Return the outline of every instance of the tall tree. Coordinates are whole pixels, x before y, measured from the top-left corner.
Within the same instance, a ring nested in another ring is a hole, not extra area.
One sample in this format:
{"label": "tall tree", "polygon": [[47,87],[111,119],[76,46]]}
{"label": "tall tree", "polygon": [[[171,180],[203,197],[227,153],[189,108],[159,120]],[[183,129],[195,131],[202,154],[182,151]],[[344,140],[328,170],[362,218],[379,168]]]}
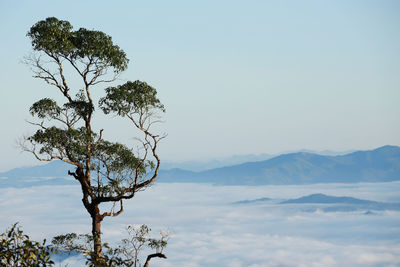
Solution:
{"label": "tall tree", "polygon": [[[153,124],[159,122],[159,115],[166,111],[156,95],[156,89],[141,81],[127,82],[122,85],[105,88],[105,95],[95,104],[92,92],[92,87],[106,84],[115,81],[118,75],[127,68],[128,60],[124,51],[114,44],[111,37],[102,32],[83,28],[75,31],[69,22],[50,17],[33,25],[27,35],[31,39],[33,51],[26,61],[31,67],[35,78],[42,80],[59,91],[63,100],[59,103],[51,98],[44,98],[34,103],[29,110],[32,115],[38,118],[40,122],[30,122],[38,127],[37,131],[31,136],[24,138],[22,149],[31,152],[40,161],[61,160],[71,165],[71,169],[68,173],[79,182],[82,192],[82,203],[91,217],[94,253],[99,260],[102,256],[101,224],[106,216],[117,216],[123,212],[123,202],[135,196],[136,192],[143,190],[154,182],[158,174],[160,162],[156,146],[165,135],[156,135],[152,129]],[[104,140],[103,129],[96,131],[91,123],[96,109],[102,110],[106,114],[128,118],[134,128],[139,129],[139,135],[135,136],[137,142],[135,150],[123,144]],[[76,75],[81,82],[81,89],[71,87],[67,75]],[[103,203],[112,203],[112,209],[105,209]]]}

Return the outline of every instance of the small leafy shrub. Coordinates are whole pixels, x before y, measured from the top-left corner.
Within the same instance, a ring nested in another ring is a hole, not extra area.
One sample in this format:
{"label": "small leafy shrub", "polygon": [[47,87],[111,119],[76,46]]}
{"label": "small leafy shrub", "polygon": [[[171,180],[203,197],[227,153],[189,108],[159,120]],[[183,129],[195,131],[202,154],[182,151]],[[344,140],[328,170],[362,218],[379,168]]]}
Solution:
{"label": "small leafy shrub", "polygon": [[[161,238],[157,239],[150,237],[151,229],[146,225],[137,226],[135,225],[130,225],[125,228],[128,233],[128,238],[124,238],[119,246],[115,248],[111,247],[108,243],[102,243],[102,249],[103,253],[102,258],[98,258],[93,251],[93,236],[89,234],[81,234],[71,233],[54,237],[52,241],[52,246],[55,251],[72,252],[76,252],[85,256],[87,260],[86,264],[89,266],[97,266],[112,267],[116,266],[135,267],[148,267],[151,259],[155,257],[166,258],[162,251],[167,245],[170,234],[169,232],[160,232]],[[143,265],[139,254],[146,248],[151,249],[154,253],[148,255]]]}
{"label": "small leafy shrub", "polygon": [[51,249],[45,245],[46,240],[41,243],[36,241],[30,240],[28,235],[24,234],[16,222],[10,229],[6,230],[6,232],[1,234],[0,239],[0,266],[14,267],[25,266],[39,267],[46,266],[53,266],[54,262],[50,258]]}

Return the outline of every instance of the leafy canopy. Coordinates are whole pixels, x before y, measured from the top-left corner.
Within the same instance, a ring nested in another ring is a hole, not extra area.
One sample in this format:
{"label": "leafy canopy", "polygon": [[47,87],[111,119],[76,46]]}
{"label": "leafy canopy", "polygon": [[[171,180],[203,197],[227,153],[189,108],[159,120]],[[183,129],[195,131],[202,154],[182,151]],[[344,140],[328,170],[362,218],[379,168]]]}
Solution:
{"label": "leafy canopy", "polygon": [[42,51],[49,55],[53,55],[61,56],[70,60],[88,59],[106,67],[113,67],[116,72],[124,71],[127,68],[128,60],[124,51],[119,48],[119,46],[113,44],[111,37],[100,31],[89,30],[82,28],[74,32],[72,25],[67,21],[59,20],[53,16],[44,20],[37,22],[30,30],[27,35],[31,38],[33,49],[37,51]]}
{"label": "leafy canopy", "polygon": [[145,82],[138,81],[132,82],[128,81],[128,82],[122,85],[115,87],[109,87],[105,89],[107,96],[100,99],[100,106],[105,114],[113,112],[117,113],[119,116],[123,116],[134,113],[139,113],[148,112],[152,109],[161,110],[159,111],[165,112],[165,108],[156,95],[157,93],[156,89],[152,87]]}

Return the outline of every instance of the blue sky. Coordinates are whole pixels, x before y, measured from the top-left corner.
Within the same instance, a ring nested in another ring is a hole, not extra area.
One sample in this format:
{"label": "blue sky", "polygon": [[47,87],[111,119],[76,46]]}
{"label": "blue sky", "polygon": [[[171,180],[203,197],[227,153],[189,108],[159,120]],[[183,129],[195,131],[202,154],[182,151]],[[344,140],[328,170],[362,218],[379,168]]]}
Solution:
{"label": "blue sky", "polygon": [[[29,116],[28,109],[33,102],[44,97],[55,97],[57,92],[40,81],[33,79],[28,67],[19,62],[31,51],[26,33],[35,22],[53,16],[70,21],[76,28],[82,27],[104,31],[126,52],[131,61],[120,81],[141,79],[157,88],[161,99],[167,108],[166,122],[162,127],[169,135],[159,148],[162,159],[175,161],[216,158],[239,154],[275,153],[296,149],[331,150],[372,149],[385,144],[400,145],[400,49],[400,2],[396,1],[178,1],[120,1],[116,4],[109,1],[57,1],[6,1],[0,1],[0,33],[2,37],[0,56],[0,101],[2,133],[0,144],[0,170],[36,163],[31,155],[21,154],[14,144],[17,138],[32,131],[25,121]],[[124,123],[98,119],[99,127],[104,128],[108,136],[124,141],[132,137]],[[96,88],[99,96],[102,88]]]}

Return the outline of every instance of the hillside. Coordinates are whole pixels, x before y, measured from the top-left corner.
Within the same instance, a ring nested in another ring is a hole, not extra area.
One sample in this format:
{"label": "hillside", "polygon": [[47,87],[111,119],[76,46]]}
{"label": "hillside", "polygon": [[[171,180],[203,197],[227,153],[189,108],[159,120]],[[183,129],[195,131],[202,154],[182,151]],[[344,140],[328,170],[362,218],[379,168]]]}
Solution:
{"label": "hillside", "polygon": [[248,205],[269,203],[275,203],[283,205],[293,204],[303,211],[312,212],[316,211],[318,209],[322,210],[326,212],[347,212],[361,210],[367,210],[366,214],[372,214],[372,211],[393,210],[400,211],[400,203],[390,203],[367,200],[344,196],[331,196],[319,193],[315,194],[309,195],[298,198],[277,202],[276,200],[268,198],[262,198],[250,200],[244,200],[235,202],[232,204]]}
{"label": "hillside", "polygon": [[[360,151],[338,156],[321,155],[304,152],[284,154],[264,161],[250,162],[197,172],[179,169],[161,170],[158,182],[176,182],[209,183],[224,185],[246,185],[289,184],[337,183],[380,182],[384,182],[400,180],[400,147],[394,146],[385,146],[374,150],[366,151]],[[0,173],[0,186],[25,186],[43,184],[74,184],[73,178],[67,176],[68,165],[58,160],[45,165],[14,169],[7,172]]]}
{"label": "hillside", "polygon": [[168,182],[201,182],[236,185],[289,184],[334,183],[380,182],[400,180],[400,147],[394,146],[385,146],[374,150],[366,151],[359,151],[344,155],[336,156],[325,156],[309,153],[300,152],[281,155],[265,161],[253,162],[213,169],[200,172],[192,172],[175,169],[161,172],[159,181]]}
{"label": "hillside", "polygon": [[330,196],[322,194],[318,193],[320,194],[314,194],[302,197],[296,199],[292,199],[281,202],[281,204],[340,204],[353,204],[360,205],[373,204],[377,204],[378,202],[367,200],[359,199],[351,197],[346,197]]}

